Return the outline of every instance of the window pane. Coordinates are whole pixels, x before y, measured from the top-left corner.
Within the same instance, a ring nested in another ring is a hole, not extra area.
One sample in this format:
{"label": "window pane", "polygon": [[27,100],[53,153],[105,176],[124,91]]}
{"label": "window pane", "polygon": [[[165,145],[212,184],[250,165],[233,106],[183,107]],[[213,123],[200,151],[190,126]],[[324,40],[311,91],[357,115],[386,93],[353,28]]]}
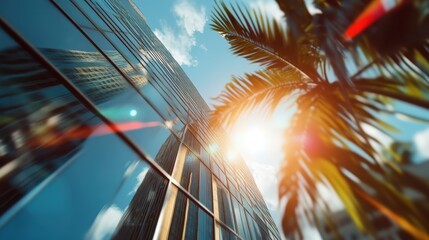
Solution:
{"label": "window pane", "polygon": [[1,161],[2,175],[2,189],[6,190],[2,193],[1,212],[6,210],[34,187],[69,160],[81,149],[82,145],[87,138],[96,135],[101,135],[113,132],[108,127],[104,126],[74,98],[60,82],[31,56],[2,31],[0,31],[0,38],[10,44],[4,44],[6,48],[0,49],[0,105],[0,116],[4,117],[0,124],[2,148]]}
{"label": "window pane", "polygon": [[97,216],[92,226],[86,235],[87,239],[110,239],[115,232],[114,238],[152,238],[157,222],[152,219],[158,219],[161,209],[166,189],[167,181],[160,176],[147,164],[140,160],[131,166],[130,172],[116,195],[113,202],[106,205],[103,209]]}
{"label": "window pane", "polygon": [[[0,209],[2,214],[13,206],[13,212],[0,220],[6,222],[0,232],[0,239],[23,238],[57,239],[61,238],[80,239],[89,230],[88,234],[100,234],[100,228],[105,230],[104,235],[113,234],[113,225],[108,229],[104,226],[106,217],[116,216],[120,224],[116,231],[123,236],[151,236],[157,223],[152,220],[157,219],[161,208],[167,182],[150,169],[142,162],[138,163],[140,169],[137,179],[143,184],[120,189],[127,192],[116,196],[115,204],[107,206],[105,204],[112,201],[124,177],[137,162],[138,157],[116,137],[114,130],[105,125],[77,101],[60,82],[31,56],[1,30],[2,48],[0,52],[0,116],[4,116],[0,122],[0,171],[7,176],[1,178],[2,191]],[[158,142],[159,147],[155,159],[171,173],[179,143],[172,134],[163,142]],[[119,109],[115,112],[103,107],[103,114],[114,120],[120,119],[124,109]],[[51,49],[42,50],[46,54],[60,58],[69,57]],[[67,72],[69,74],[91,74],[91,63],[87,63],[90,67],[86,68],[82,67],[77,73]],[[74,233],[69,233],[68,229],[73,223]],[[86,55],[82,55],[82,62],[87,61]],[[30,219],[36,223],[26,224]],[[71,57],[72,61],[77,61],[77,57]],[[100,93],[100,101],[105,101]]]}
{"label": "window pane", "polygon": [[154,233],[159,215],[163,205],[163,201],[167,187],[168,181],[162,177],[154,170],[147,167],[136,171],[127,184],[131,184],[122,188],[116,199],[117,205],[114,204],[109,207],[120,206],[123,201],[133,195],[131,202],[127,205],[122,205],[122,210],[124,212],[114,233],[113,239],[147,239],[152,237]]}
{"label": "window pane", "polygon": [[199,198],[202,204],[206,206],[209,210],[213,211],[212,196],[212,178],[211,173],[208,168],[201,164],[200,167],[200,186],[199,184],[200,190],[200,196]]}
{"label": "window pane", "polygon": [[[145,102],[113,66],[61,13],[55,8],[53,4],[47,1],[38,2],[32,1],[18,2],[13,1],[8,4],[6,9],[12,10],[17,9],[27,17],[32,19],[32,29],[22,23],[20,18],[5,12],[7,19],[35,46],[82,92],[95,104],[100,108],[102,114],[112,121],[146,153],[154,159],[162,145],[167,139],[171,133],[165,126],[164,120]],[[173,168],[169,165],[164,166],[166,172]],[[20,3],[27,5],[24,9],[19,7]],[[2,7],[0,14],[5,11]],[[167,162],[173,165],[174,162]]]}
{"label": "window pane", "polygon": [[218,182],[217,183],[217,197],[218,201],[219,217],[221,221],[229,226],[230,228],[235,229],[233,218],[232,206],[231,205],[230,195],[226,188],[224,187],[222,183]]}
{"label": "window pane", "polygon": [[87,20],[85,16],[69,1],[65,0],[57,1],[73,19],[78,21],[83,29],[89,36],[115,64],[119,68],[121,72],[128,76],[130,80],[134,83],[136,87],[140,88],[142,92],[147,98],[151,104],[155,106],[161,113],[164,119],[168,121],[167,126],[173,129],[177,132],[181,130],[183,126],[178,117],[174,113],[172,107],[169,106],[166,101],[152,85],[150,82],[153,76],[148,73],[146,64],[143,61],[136,58],[135,54],[139,55],[140,51],[135,51],[133,55],[117,37],[116,34],[108,30],[101,32],[96,29],[104,29],[102,23],[104,22],[99,17],[87,3],[83,2],[76,3],[97,26],[95,26]]}
{"label": "window pane", "polygon": [[183,146],[181,151],[185,153],[180,156],[184,159],[179,159],[175,171],[176,171],[175,176],[176,180],[178,180],[183,188],[184,188],[196,198],[199,198],[198,190],[199,191],[200,174],[199,172],[200,166],[200,162],[198,158],[187,148]]}
{"label": "window pane", "polygon": [[199,209],[198,218],[199,216],[198,223],[198,239],[205,239],[210,240],[208,239],[213,239],[213,218],[201,209]]}
{"label": "window pane", "polygon": [[[0,122],[1,142],[0,171],[2,175],[0,182],[2,190],[0,200],[2,216],[0,220],[3,224],[0,230],[0,239],[82,239],[90,228],[97,215],[107,203],[113,200],[127,173],[139,158],[117,136],[113,130],[98,119],[93,113],[88,111],[61,83],[58,79],[41,65],[0,29],[0,38],[3,43],[0,50],[0,114],[3,118]],[[69,231],[72,224],[74,231]],[[105,146],[115,146],[110,148]]]}
{"label": "window pane", "polygon": [[190,149],[196,153],[199,153],[200,151],[200,145],[198,141],[196,140],[194,136],[189,129],[187,129],[186,134],[184,140],[184,142]]}
{"label": "window pane", "polygon": [[206,166],[210,167],[210,156],[206,150],[202,147],[200,149],[200,156],[201,160],[205,163]]}
{"label": "window pane", "polygon": [[221,240],[234,240],[238,238],[230,231],[226,228],[225,228],[221,225],[217,223],[218,226],[220,231],[219,238]]}
{"label": "window pane", "polygon": [[232,198],[234,213],[235,217],[238,231],[239,235],[245,239],[251,239],[250,233],[249,231],[247,222],[244,213],[245,215],[244,210],[243,208],[233,196]]}
{"label": "window pane", "polygon": [[174,212],[172,219],[169,232],[169,239],[182,239],[182,237],[184,233],[184,226],[189,223],[188,222],[188,217],[193,214],[193,212],[189,210],[189,206],[194,204],[193,202],[189,201],[187,197],[182,193],[178,192],[175,203]]}
{"label": "window pane", "polygon": [[180,239],[183,237],[186,239],[213,239],[213,218],[207,214],[192,201],[189,199],[179,190],[176,199],[172,221],[170,227],[169,235],[169,239]]}
{"label": "window pane", "polygon": [[250,216],[248,213],[248,212],[245,211],[246,219],[247,217],[247,223],[248,221],[250,231],[254,239],[262,239],[262,237],[258,227],[257,226],[255,221]]}

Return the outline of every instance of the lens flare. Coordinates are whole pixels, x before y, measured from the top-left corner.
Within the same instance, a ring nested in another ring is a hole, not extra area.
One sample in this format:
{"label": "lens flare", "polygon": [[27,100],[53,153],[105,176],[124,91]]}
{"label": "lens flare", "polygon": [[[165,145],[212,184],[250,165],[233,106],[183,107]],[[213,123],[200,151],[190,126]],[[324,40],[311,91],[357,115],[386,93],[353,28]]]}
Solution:
{"label": "lens flare", "polygon": [[135,117],[137,115],[137,111],[134,109],[133,108],[130,112],[130,116],[133,117]]}

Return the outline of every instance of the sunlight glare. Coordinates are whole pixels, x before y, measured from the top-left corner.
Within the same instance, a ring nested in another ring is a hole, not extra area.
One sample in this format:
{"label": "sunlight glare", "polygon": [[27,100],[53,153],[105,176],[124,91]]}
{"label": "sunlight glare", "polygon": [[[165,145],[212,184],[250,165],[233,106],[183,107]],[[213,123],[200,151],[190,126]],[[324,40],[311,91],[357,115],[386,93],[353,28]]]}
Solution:
{"label": "sunlight glare", "polygon": [[240,127],[234,130],[232,134],[232,140],[238,151],[244,154],[249,154],[256,155],[268,153],[275,147],[279,145],[281,140],[275,130],[270,128],[267,124],[255,123]]}
{"label": "sunlight glare", "polygon": [[216,152],[217,152],[218,148],[218,145],[214,143],[210,145],[209,148],[209,152],[212,154]]}
{"label": "sunlight glare", "polygon": [[227,160],[232,161],[236,160],[238,156],[238,154],[235,150],[231,149],[230,149],[227,154]]}

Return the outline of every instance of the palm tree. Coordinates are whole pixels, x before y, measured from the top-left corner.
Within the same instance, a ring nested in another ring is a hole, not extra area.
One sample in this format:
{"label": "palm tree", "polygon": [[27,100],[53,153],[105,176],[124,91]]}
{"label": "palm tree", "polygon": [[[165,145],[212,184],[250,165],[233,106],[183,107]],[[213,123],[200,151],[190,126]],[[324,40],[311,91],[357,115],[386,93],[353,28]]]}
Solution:
{"label": "palm tree", "polygon": [[329,205],[319,192],[321,184],[334,190],[342,201],[351,218],[360,230],[369,234],[376,234],[366,214],[376,209],[390,218],[402,228],[418,239],[429,239],[427,224],[429,216],[418,204],[402,193],[405,188],[410,188],[429,196],[428,183],[400,169],[397,162],[385,158],[378,148],[384,144],[368,133],[368,127],[374,128],[388,136],[397,129],[377,117],[381,114],[404,115],[420,121],[429,121],[394,108],[398,101],[429,109],[429,54],[428,1],[404,1],[400,8],[385,16],[351,40],[346,40],[343,35],[347,28],[366,7],[370,1],[346,0],[315,0],[314,5],[319,13],[310,15],[304,0],[276,0],[285,16],[285,22],[279,22],[257,11],[238,5],[218,3],[212,13],[212,29],[220,33],[229,43],[233,53],[261,66],[261,70],[238,77],[233,77],[224,90],[216,99],[218,103],[212,113],[212,126],[222,125],[231,126],[237,118],[258,106],[264,106],[272,112],[285,104],[296,107],[289,126],[284,132],[285,144],[283,148],[285,156],[280,171],[279,196],[285,200],[282,228],[285,235],[303,238],[302,229],[298,222],[300,209],[304,209],[304,215],[312,225],[317,226],[321,219],[331,224]]}

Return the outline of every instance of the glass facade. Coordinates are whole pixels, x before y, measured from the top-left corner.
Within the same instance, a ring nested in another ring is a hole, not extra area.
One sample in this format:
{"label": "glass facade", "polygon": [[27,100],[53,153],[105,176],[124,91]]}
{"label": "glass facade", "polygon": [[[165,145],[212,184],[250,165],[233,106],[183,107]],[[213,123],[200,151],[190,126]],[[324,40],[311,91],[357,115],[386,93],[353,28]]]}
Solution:
{"label": "glass facade", "polygon": [[281,239],[279,234],[250,172],[241,159],[234,162],[225,161],[225,148],[228,143],[223,130],[210,127],[208,123],[208,107],[181,68],[148,27],[143,16],[130,0],[17,0],[2,3],[0,12],[0,239],[249,239]]}

